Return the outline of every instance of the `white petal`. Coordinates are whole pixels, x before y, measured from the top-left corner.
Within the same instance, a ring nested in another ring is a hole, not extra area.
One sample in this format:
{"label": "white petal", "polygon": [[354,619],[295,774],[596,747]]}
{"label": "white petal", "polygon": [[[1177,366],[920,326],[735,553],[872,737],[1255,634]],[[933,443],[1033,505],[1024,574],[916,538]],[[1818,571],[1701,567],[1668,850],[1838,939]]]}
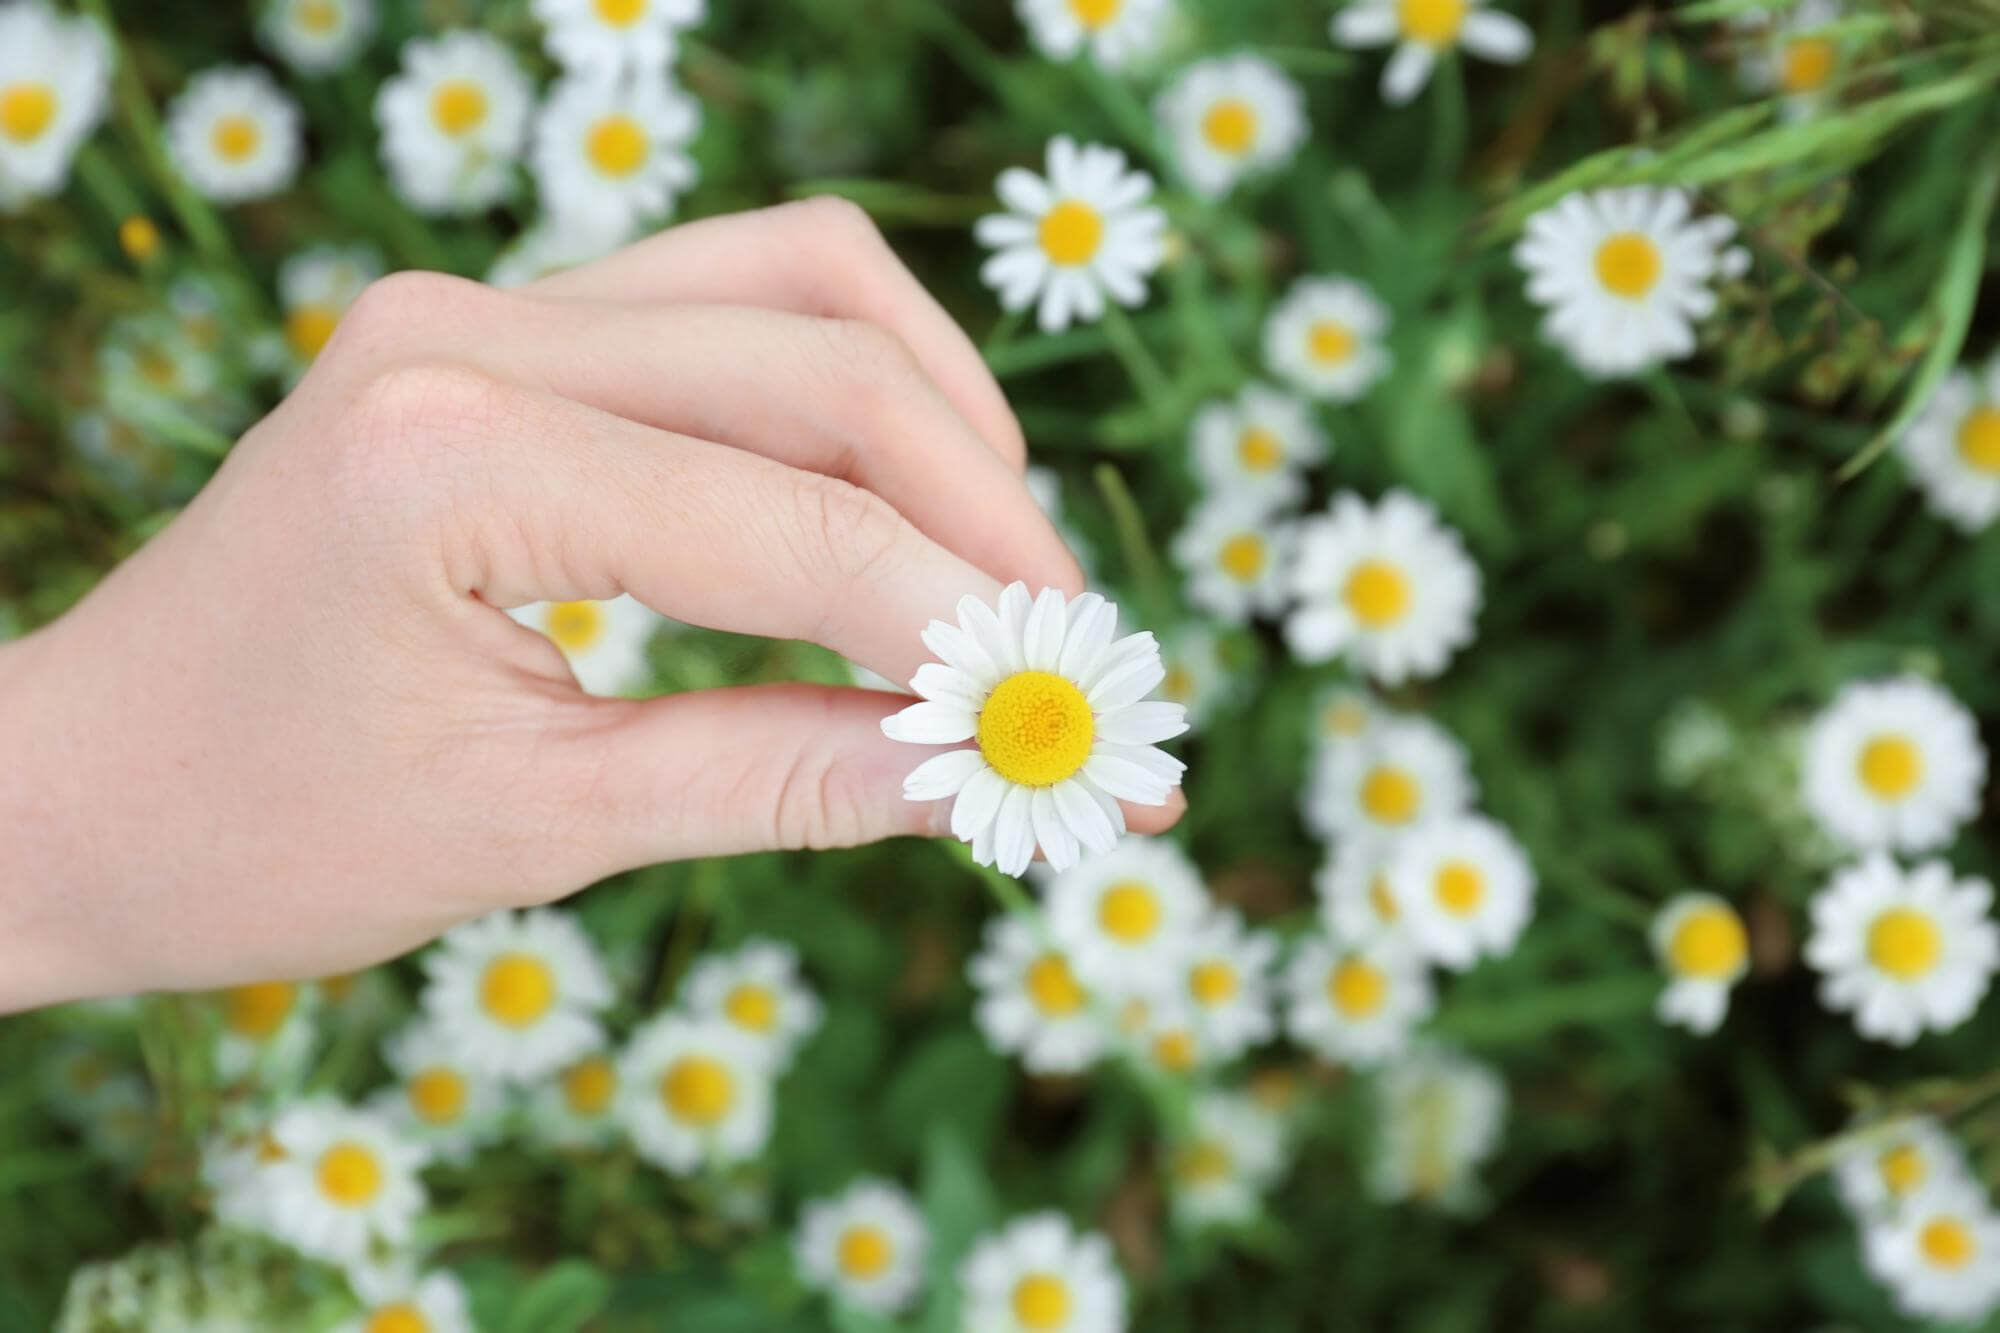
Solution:
{"label": "white petal", "polygon": [[1104,740],[1119,744],[1142,746],[1154,744],[1184,734],[1188,729],[1185,706],[1167,701],[1145,701],[1107,712],[1096,720],[1096,734]]}
{"label": "white petal", "polygon": [[1485,59],[1501,63],[1516,63],[1526,58],[1533,46],[1533,36],[1526,24],[1512,15],[1487,9],[1474,9],[1465,17],[1460,36],[1460,44],[1468,51]]}
{"label": "white petal", "polygon": [[946,752],[927,760],[905,778],[903,788],[905,799],[913,801],[931,801],[957,795],[973,776],[986,766],[984,758],[977,749]]}
{"label": "white petal", "polygon": [[951,813],[951,832],[962,841],[972,841],[979,832],[991,826],[1002,800],[1011,785],[994,770],[983,766],[968,779],[959,793]]}
{"label": "white petal", "polygon": [[1078,839],[1068,828],[1058,809],[1051,788],[1040,788],[1031,792],[1030,813],[1035,837],[1051,869],[1059,872],[1071,868],[1079,859]]}
{"label": "white petal", "polygon": [[1137,657],[1107,673],[1088,691],[1087,699],[1094,712],[1107,712],[1125,707],[1142,699],[1165,678],[1165,666],[1156,651]]}
{"label": "white petal", "polygon": [[1051,672],[1056,670],[1061,654],[1067,622],[1067,615],[1064,595],[1058,588],[1044,588],[1034,602],[1025,623],[1023,632],[1024,664],[1029,670]]}
{"label": "white petal", "polygon": [[969,636],[994,664],[997,678],[1020,671],[1017,639],[1010,643],[1008,631],[997,613],[978,598],[968,595],[960,601],[957,609],[960,622]]}
{"label": "white petal", "polygon": [[1127,825],[1120,802],[1084,776],[1080,775],[1072,780],[1073,784],[1083,789],[1091,798],[1110,823],[1116,834],[1121,837],[1127,832]]}
{"label": "white petal", "polygon": [[1414,98],[1428,80],[1435,62],[1435,55],[1431,47],[1413,42],[1404,42],[1399,46],[1386,64],[1381,83],[1382,96],[1392,105],[1402,105]]}
{"label": "white petal", "polygon": [[[1057,669],[1060,674],[1073,681],[1085,681],[1096,667],[1115,629],[1117,608],[1094,594],[1084,594],[1071,609],[1071,620]],[[1089,605],[1083,606],[1085,599],[1092,599]]]}
{"label": "white petal", "polygon": [[944,664],[957,667],[984,689],[989,689],[1000,680],[1001,671],[973,636],[957,626],[941,621],[932,621],[920,637],[928,649]]}
{"label": "white petal", "polygon": [[975,714],[983,702],[986,691],[964,672],[955,667],[934,662],[923,664],[909,683],[912,690],[924,699],[960,707]]}
{"label": "white petal", "polygon": [[955,744],[972,738],[976,731],[976,716],[965,708],[952,704],[926,701],[912,705],[882,720],[883,733],[891,739],[908,743],[930,745]]}
{"label": "white petal", "polygon": [[1159,805],[1165,802],[1172,786],[1130,759],[1099,753],[1091,756],[1084,765],[1082,774],[1112,797],[1142,805]]}
{"label": "white petal", "polygon": [[1084,785],[1072,779],[1056,784],[1051,790],[1053,802],[1065,825],[1085,847],[1096,853],[1104,853],[1116,846],[1120,830],[1115,828],[1104,810]]}
{"label": "white petal", "polygon": [[1380,46],[1395,40],[1400,30],[1395,10],[1389,5],[1362,3],[1352,5],[1338,13],[1333,20],[1332,30],[1334,38],[1340,45],[1357,48]]}
{"label": "white petal", "polygon": [[995,821],[995,866],[1006,874],[1021,875],[1033,861],[1036,842],[1030,811],[1031,793],[1029,788],[1010,784],[1000,805]]}

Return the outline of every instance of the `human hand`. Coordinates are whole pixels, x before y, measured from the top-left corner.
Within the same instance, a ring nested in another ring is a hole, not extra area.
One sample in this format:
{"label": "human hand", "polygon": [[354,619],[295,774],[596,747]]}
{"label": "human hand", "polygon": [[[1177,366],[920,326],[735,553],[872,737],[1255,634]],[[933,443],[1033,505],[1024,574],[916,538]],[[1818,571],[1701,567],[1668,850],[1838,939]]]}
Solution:
{"label": "human hand", "polygon": [[[902,798],[912,759],[879,725],[906,697],[798,684],[733,688],[638,701],[584,696],[555,647],[502,612],[530,601],[634,597],[698,626],[818,642],[892,679],[907,680],[927,655],[918,632],[969,593],[990,601],[1006,580],[1080,591],[1082,574],[1022,484],[1022,433],[974,349],[851,205],[816,201],[687,225],[514,293],[436,274],[399,273],[366,291],[295,391],[241,440],[208,486],[173,523],[56,624],[0,652],[0,741],[14,757],[1,777],[0,1007],[18,1007],[86,995],[322,975],[390,958],[484,911],[547,901],[620,869],[670,859],[944,832],[949,809]],[[1156,832],[1179,814],[1168,807],[1127,809],[1133,828]]]}

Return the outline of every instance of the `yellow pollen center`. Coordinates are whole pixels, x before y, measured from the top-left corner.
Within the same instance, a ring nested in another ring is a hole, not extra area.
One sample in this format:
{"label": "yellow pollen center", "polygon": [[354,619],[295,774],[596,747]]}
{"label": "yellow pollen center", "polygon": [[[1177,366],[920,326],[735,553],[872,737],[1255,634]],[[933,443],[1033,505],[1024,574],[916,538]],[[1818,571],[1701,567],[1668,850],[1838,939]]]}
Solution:
{"label": "yellow pollen center", "polygon": [[1179,664],[1168,665],[1161,687],[1162,694],[1169,699],[1184,702],[1191,700],[1196,692],[1196,682],[1193,673],[1184,666]]}
{"label": "yellow pollen center", "polygon": [[977,743],[987,763],[1009,782],[1028,787],[1050,787],[1075,775],[1090,756],[1094,735],[1094,719],[1084,692],[1063,676],[1041,671],[1024,671],[1000,681],[982,706],[977,723]]}
{"label": "yellow pollen center", "polygon": [[1056,202],[1044,215],[1039,223],[1038,236],[1040,246],[1052,264],[1072,267],[1087,264],[1097,253],[1103,237],[1103,219],[1095,209],[1073,198]]}
{"label": "yellow pollen center", "polygon": [[0,133],[17,142],[26,143],[38,139],[54,120],[58,107],[58,100],[52,85],[38,82],[24,82],[10,85],[0,90]]}
{"label": "yellow pollen center", "polygon": [[1355,565],[1343,589],[1343,598],[1353,617],[1366,629],[1379,630],[1395,624],[1407,614],[1411,598],[1409,582],[1400,569],[1384,561],[1367,560]]}
{"label": "yellow pollen center", "polygon": [[1378,874],[1372,880],[1369,887],[1369,901],[1377,915],[1383,922],[1394,922],[1400,918],[1400,909],[1385,878]]}
{"label": "yellow pollen center", "polygon": [[431,107],[434,122],[439,130],[447,136],[458,137],[475,129],[485,121],[488,111],[488,99],[482,86],[466,80],[450,80],[439,85],[432,94]]}
{"label": "yellow pollen center", "polygon": [[1921,782],[1924,767],[1921,752],[1907,737],[1886,733],[1871,739],[1862,750],[1857,767],[1863,785],[1878,798],[1888,801],[1898,800],[1910,794]]}
{"label": "yellow pollen center", "polygon": [[317,1178],[321,1193],[338,1205],[351,1208],[364,1206],[376,1197],[383,1185],[382,1168],[372,1151],[356,1143],[343,1141],[333,1145],[322,1154],[317,1164]]}
{"label": "yellow pollen center", "polygon": [[577,654],[587,651],[597,642],[605,627],[605,615],[599,603],[592,601],[572,601],[549,604],[545,611],[544,630],[548,637],[566,654]]}
{"label": "yellow pollen center", "polygon": [[1219,550],[1218,563],[1224,572],[1239,582],[1252,582],[1263,572],[1267,558],[1267,549],[1263,538],[1255,533],[1239,533],[1225,541]]}
{"label": "yellow pollen center", "polygon": [[1231,1159],[1225,1148],[1211,1140],[1203,1140],[1184,1150],[1178,1157],[1175,1165],[1176,1173],[1182,1180],[1191,1184],[1211,1183],[1228,1177],[1231,1169]]}
{"label": "yellow pollen center", "polygon": [[1099,924],[1106,933],[1127,944],[1136,944],[1150,938],[1159,925],[1160,911],[1158,900],[1148,886],[1134,881],[1114,883],[1100,898],[1098,912]]}
{"label": "yellow pollen center", "polygon": [[1071,1305],[1071,1297],[1067,1286],[1061,1278],[1047,1273],[1035,1273],[1021,1279],[1016,1285],[1012,1295],[1012,1305],[1016,1321],[1028,1329],[1037,1330],[1057,1329],[1067,1322]]}
{"label": "yellow pollen center", "polygon": [[767,987],[753,983],[744,983],[731,990],[724,1004],[726,1015],[739,1026],[762,1033],[771,1031],[776,1024],[778,1016],[778,1004],[776,995]]}
{"label": "yellow pollen center", "polygon": [[1901,1144],[1882,1154],[1877,1162],[1883,1183],[1891,1194],[1899,1197],[1909,1193],[1922,1183],[1928,1173],[1923,1155],[1912,1144]]}
{"label": "yellow pollen center", "polygon": [[1326,984],[1329,1000],[1340,1013],[1351,1018],[1366,1018],[1377,1012],[1386,1001],[1388,989],[1388,978],[1380,969],[1361,959],[1351,958],[1342,961],[1330,973]]}
{"label": "yellow pollen center", "polygon": [[1420,802],[1420,789],[1416,780],[1404,770],[1382,764],[1373,769],[1364,780],[1360,789],[1360,803],[1365,813],[1378,822],[1392,824],[1404,824],[1416,815]]}
{"label": "yellow pollen center", "polygon": [[1194,999],[1205,1007],[1212,1007],[1226,1003],[1237,993],[1239,986],[1236,970],[1224,960],[1209,960],[1195,965],[1189,973],[1189,990]]}
{"label": "yellow pollen center", "polygon": [[2000,405],[1982,405],[1970,412],[1958,428],[1957,445],[1960,456],[1968,466],[1983,472],[2000,475]]}
{"label": "yellow pollen center", "polygon": [[636,23],[645,13],[648,0],[594,0],[594,7],[600,20],[609,26],[624,28]]}
{"label": "yellow pollen center", "polygon": [[1359,341],[1346,325],[1334,320],[1319,320],[1310,325],[1307,336],[1308,354],[1313,363],[1330,368],[1346,362],[1355,352]]}
{"label": "yellow pollen center", "polygon": [[1094,31],[1102,28],[1114,21],[1123,7],[1124,0],[1068,0],[1069,8],[1074,18],[1085,28]]}
{"label": "yellow pollen center", "polygon": [[575,1114],[586,1116],[599,1115],[608,1108],[616,1091],[617,1077],[615,1068],[609,1060],[602,1057],[592,1057],[571,1066],[562,1074],[562,1091],[567,1106]]}
{"label": "yellow pollen center", "polygon": [[134,215],[124,219],[120,224],[117,235],[121,248],[127,256],[137,262],[145,262],[158,252],[161,239],[157,225],[149,218],[143,215]]}
{"label": "yellow pollen center", "polygon": [[285,337],[295,356],[302,361],[309,361],[316,357],[334,332],[339,320],[339,313],[322,304],[306,304],[287,313],[285,324]]}
{"label": "yellow pollen center", "polygon": [[839,1267],[848,1277],[863,1280],[875,1277],[884,1271],[892,1261],[894,1253],[892,1244],[882,1228],[868,1224],[858,1224],[847,1229],[839,1240],[837,1258]]}
{"label": "yellow pollen center", "polygon": [[635,119],[625,115],[612,115],[599,120],[589,132],[586,149],[590,162],[600,171],[609,176],[623,178],[631,175],[643,166],[648,156],[649,144],[645,131]]}
{"label": "yellow pollen center", "polygon": [[1465,19],[1468,6],[1467,0],[1398,0],[1397,11],[1402,34],[1410,40],[1434,46],[1448,45],[1456,39]]}
{"label": "yellow pollen center", "polygon": [[1719,978],[1731,975],[1742,965],[1748,949],[1744,927],[1735,912],[1712,906],[1696,909],[1685,916],[1672,935],[1668,951],[1672,968],[1677,975],[1699,978]]}
{"label": "yellow pollen center", "polygon": [[660,1096],[670,1112],[677,1118],[704,1127],[713,1126],[727,1114],[735,1100],[734,1077],[722,1063],[709,1057],[690,1055],[677,1060],[660,1080]]}
{"label": "yellow pollen center", "polygon": [[449,1068],[435,1067],[420,1072],[410,1079],[407,1086],[407,1096],[412,1109],[421,1120],[432,1125],[443,1125],[457,1120],[464,1112],[467,1099],[467,1088],[462,1076]]}
{"label": "yellow pollen center", "polygon": [[1478,911],[1484,900],[1486,889],[1484,877],[1477,867],[1462,861],[1450,861],[1438,870],[1434,886],[1436,900],[1447,912],[1460,917],[1468,916]]}
{"label": "yellow pollen center", "polygon": [[290,982],[265,982],[231,988],[225,995],[225,1024],[232,1033],[254,1040],[266,1040],[275,1033],[291,1012],[296,1001],[297,987]]}
{"label": "yellow pollen center", "polygon": [[1196,1062],[1196,1045],[1191,1033],[1184,1030],[1174,1030],[1159,1034],[1153,1041],[1153,1055],[1156,1062],[1165,1070],[1176,1073],[1183,1073],[1193,1068]]}
{"label": "yellow pollen center", "polygon": [[556,984],[553,972],[541,959],[528,954],[510,953],[501,955],[487,966],[481,981],[480,1001],[484,1011],[502,1024],[516,1028],[527,1027],[541,1019],[555,1005]]}
{"label": "yellow pollen center", "polygon": [[308,32],[323,34],[333,31],[339,24],[341,14],[340,5],[333,0],[302,0],[293,11],[294,21],[298,27]]}
{"label": "yellow pollen center", "polygon": [[364,1333],[430,1333],[431,1325],[424,1315],[415,1307],[407,1303],[398,1303],[378,1309],[366,1323]]}
{"label": "yellow pollen center", "polygon": [[1640,299],[1653,289],[1661,275],[1662,261],[1659,249],[1649,237],[1636,232],[1622,232],[1610,236],[1600,245],[1595,258],[1595,269],[1601,285],[1612,294],[1631,300]]}
{"label": "yellow pollen center", "polygon": [[1033,1002],[1044,1015],[1058,1017],[1074,1014],[1083,1007],[1086,997],[1064,958],[1057,954],[1049,953],[1038,958],[1026,971],[1025,986]]}
{"label": "yellow pollen center", "polygon": [[1971,1228],[1956,1218],[1937,1218],[1927,1223],[1919,1233],[1919,1245],[1926,1258],[1937,1267],[1956,1270],[1969,1264],[1975,1256],[1975,1241]]}
{"label": "yellow pollen center", "polygon": [[1875,918],[1868,931],[1867,950],[1870,961],[1880,970],[1900,980],[1913,980],[1930,972],[1937,962],[1942,950],[1942,938],[1936,923],[1926,915],[1911,908],[1895,907],[1883,912]]}
{"label": "yellow pollen center", "polygon": [[1285,459],[1285,452],[1281,441],[1275,433],[1264,427],[1254,426],[1245,429],[1239,437],[1237,449],[1239,461],[1246,471],[1257,473],[1269,472],[1279,467]]}
{"label": "yellow pollen center", "polygon": [[218,119],[211,129],[211,143],[216,155],[228,162],[243,162],[255,153],[261,141],[261,129],[253,119],[244,115],[228,115]]}
{"label": "yellow pollen center", "polygon": [[1785,92],[1795,94],[1813,91],[1825,85],[1833,73],[1836,62],[1836,48],[1831,40],[1820,37],[1804,37],[1789,42],[1782,53],[1780,83]]}
{"label": "yellow pollen center", "polygon": [[1258,122],[1256,112],[1246,100],[1232,97],[1219,100],[1209,107],[1201,120],[1201,131],[1208,144],[1219,152],[1233,156],[1240,156],[1248,152],[1254,144]]}

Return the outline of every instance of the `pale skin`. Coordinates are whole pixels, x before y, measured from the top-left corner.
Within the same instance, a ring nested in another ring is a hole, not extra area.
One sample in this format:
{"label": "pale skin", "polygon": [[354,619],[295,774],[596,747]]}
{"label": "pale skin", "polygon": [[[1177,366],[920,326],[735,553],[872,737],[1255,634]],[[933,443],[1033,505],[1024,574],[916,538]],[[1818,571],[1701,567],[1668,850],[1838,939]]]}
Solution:
{"label": "pale skin", "polygon": [[[1007,580],[1080,592],[1082,573],[1023,485],[1024,436],[973,346],[851,205],[822,199],[682,226],[513,293],[437,274],[399,273],[365,291],[294,392],[246,435],[187,510],[65,616],[0,653],[0,1008],[17,1009],[82,997],[329,975],[388,960],[483,912],[549,902],[616,871],[666,860],[944,833],[949,804],[905,802],[901,779],[930,752],[886,740],[879,721],[909,701],[889,694],[800,684],[729,688],[642,701],[584,696],[555,646],[502,613],[525,602],[634,596],[661,613],[705,627],[820,643],[893,680],[907,680],[927,657],[917,633],[968,593],[992,600]],[[1180,814],[1174,805],[1125,811],[1134,831],[1161,831]]]}

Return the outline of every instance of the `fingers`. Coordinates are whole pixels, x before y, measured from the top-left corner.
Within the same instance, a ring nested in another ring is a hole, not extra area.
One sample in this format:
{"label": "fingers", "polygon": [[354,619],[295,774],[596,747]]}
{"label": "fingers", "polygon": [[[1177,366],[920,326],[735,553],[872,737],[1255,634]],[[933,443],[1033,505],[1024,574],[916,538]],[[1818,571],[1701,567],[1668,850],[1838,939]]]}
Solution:
{"label": "fingers", "polygon": [[876,324],[901,339],[934,382],[992,448],[1017,470],[1025,464],[1025,443],[1018,423],[973,343],[900,262],[862,209],[842,199],[824,198],[686,224],[667,230],[606,258],[541,280],[522,290],[543,296],[613,302],[661,302],[749,305]]}

